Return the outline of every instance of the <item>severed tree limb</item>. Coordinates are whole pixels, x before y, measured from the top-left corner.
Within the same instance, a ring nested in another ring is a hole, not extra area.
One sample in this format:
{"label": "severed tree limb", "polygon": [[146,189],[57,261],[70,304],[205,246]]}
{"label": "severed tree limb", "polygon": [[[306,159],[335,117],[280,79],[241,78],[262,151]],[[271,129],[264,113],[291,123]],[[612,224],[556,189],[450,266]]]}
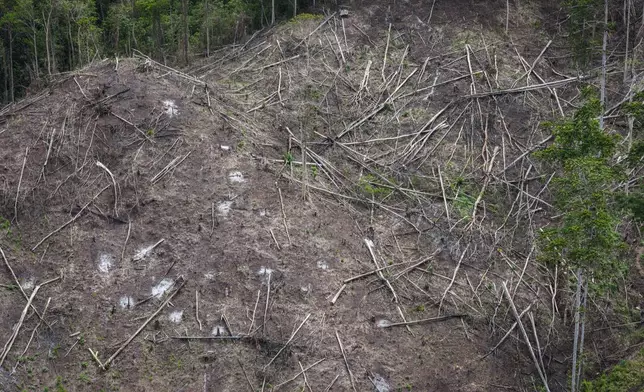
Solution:
{"label": "severed tree limb", "polygon": [[107,189],[111,186],[107,185],[98,192],[89,202],[84,205],[74,217],[46,236],[34,246],[31,250],[34,251],[48,239],[55,234],[59,232],[79,218],[85,209],[97,198]]}
{"label": "severed tree limb", "polygon": [[[186,281],[183,276],[179,276],[182,281],[177,288],[155,312],[141,325],[137,331],[132,334],[128,340],[123,343],[116,352],[103,363],[102,364],[98,361],[101,366],[102,370],[107,370],[111,362],[123,351],[142,330],[162,311],[171,300],[181,289],[185,285]],[[98,360],[97,356],[96,358]]]}
{"label": "severed tree limb", "polygon": [[286,343],[271,360],[264,368],[265,371],[281,353],[290,343],[294,338],[305,323],[310,318],[311,314],[309,313],[298,327],[293,333],[289,339]]}
{"label": "severed tree limb", "polygon": [[[30,300],[20,283],[11,266],[8,261],[2,248],[0,246],[0,254],[2,257],[6,266],[9,270],[15,283],[19,289],[25,300]],[[39,317],[40,321],[45,323],[51,330],[51,326],[45,322],[43,318],[36,308],[36,307],[32,305],[32,309],[33,309],[35,314]]]}
{"label": "severed tree limb", "polygon": [[470,244],[468,244],[461,256],[454,271],[454,273],[450,282],[443,294],[439,303],[438,313],[439,315],[442,307],[442,304],[447,294],[451,288],[455,281],[458,271],[466,253],[469,248]]}
{"label": "severed tree limb", "polygon": [[103,164],[99,161],[98,162],[97,160],[96,165],[106,171],[110,177],[112,181],[114,188],[114,213],[117,218],[118,216],[117,206],[118,202],[118,188],[114,176],[110,170]]}
{"label": "severed tree limb", "polygon": [[344,349],[337,330],[336,329],[335,333],[339,347],[341,351],[343,357],[347,372],[349,376],[351,385],[354,392],[357,392],[355,387],[353,375],[350,369]]}
{"label": "severed tree limb", "polygon": [[517,310],[510,294],[507,288],[506,282],[503,282],[502,285],[503,291],[510,305],[511,310],[521,331],[529,350],[529,352],[539,375],[547,392],[551,392],[550,391],[547,380],[545,376],[544,369],[542,369],[540,363],[537,358],[535,354],[527,333],[521,321],[520,316]]}
{"label": "severed tree limb", "polygon": [[293,381],[299,377],[300,375],[305,374],[306,371],[312,368],[322,362],[326,360],[326,358],[323,358],[305,368],[301,368],[301,371],[291,378],[273,387],[272,391],[276,391],[277,390],[281,387]]}
{"label": "severed tree limb", "polygon": [[28,300],[26,305],[21,314],[21,316],[17,324],[13,330],[13,332],[9,339],[5,345],[1,354],[0,355],[0,367],[1,367],[9,352],[21,328],[28,311],[31,306],[32,308],[32,303],[36,295],[40,288],[50,283],[52,283],[62,278],[61,277],[57,277],[46,281],[36,286],[33,290]]}
{"label": "severed tree limb", "polygon": [[17,223],[18,219],[18,204],[20,189],[23,177],[26,162],[29,150],[29,147],[26,147],[25,155],[24,157],[22,166],[19,180],[17,188],[15,201],[14,208],[14,219]]}

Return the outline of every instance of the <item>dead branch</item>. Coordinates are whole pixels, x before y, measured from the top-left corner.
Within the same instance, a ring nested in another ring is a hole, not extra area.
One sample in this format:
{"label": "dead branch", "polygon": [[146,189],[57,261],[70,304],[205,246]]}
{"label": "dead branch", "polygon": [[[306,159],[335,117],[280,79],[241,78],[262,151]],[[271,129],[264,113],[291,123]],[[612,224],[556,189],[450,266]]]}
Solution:
{"label": "dead branch", "polygon": [[140,326],[138,330],[131,335],[119,348],[116,352],[103,363],[102,363],[101,367],[103,370],[107,370],[110,364],[136,337],[166,306],[171,300],[181,289],[185,285],[186,281],[181,275],[180,277],[181,283],[177,288],[155,312]]}
{"label": "dead branch", "polygon": [[304,319],[302,322],[293,333],[286,343],[285,344],[278,352],[269,362],[268,364],[264,366],[264,370],[266,370],[273,362],[292,341],[299,331],[309,318],[312,315],[309,313]]}
{"label": "dead branch", "polygon": [[335,333],[339,347],[343,357],[347,372],[349,376],[351,385],[354,392],[357,392],[356,389],[352,372],[351,372],[347,359],[341,340],[338,332],[336,329]]}
{"label": "dead branch", "polygon": [[107,189],[111,186],[107,185],[98,192],[88,203],[84,205],[74,217],[46,236],[34,246],[31,250],[34,251],[43,243],[48,239],[55,234],[59,232],[79,218],[85,209],[97,198]]}
{"label": "dead branch", "polygon": [[50,283],[52,283],[62,278],[61,277],[57,277],[44,282],[34,287],[33,291],[28,299],[27,303],[22,312],[19,321],[13,329],[13,331],[9,339],[5,345],[0,355],[0,366],[1,366],[9,353],[16,338],[23,324],[25,318],[29,309],[32,305],[34,299],[40,288]]}
{"label": "dead branch", "polygon": [[406,326],[425,323],[442,321],[454,318],[459,318],[466,317],[466,314],[456,314],[454,315],[449,315],[437,317],[411,321],[398,323],[393,323],[383,324],[381,328],[388,328],[400,326]]}
{"label": "dead branch", "polygon": [[117,208],[118,202],[118,189],[116,181],[113,174],[112,173],[106,166],[99,161],[98,162],[97,160],[96,165],[106,171],[110,177],[112,181],[114,188],[114,213],[117,218],[118,216],[118,212]]}

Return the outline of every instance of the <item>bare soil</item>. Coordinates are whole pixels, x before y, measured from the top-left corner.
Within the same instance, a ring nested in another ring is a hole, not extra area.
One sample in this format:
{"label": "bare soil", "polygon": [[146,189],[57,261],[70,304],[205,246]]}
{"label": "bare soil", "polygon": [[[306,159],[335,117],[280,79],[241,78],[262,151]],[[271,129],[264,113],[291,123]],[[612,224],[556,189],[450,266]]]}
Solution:
{"label": "bare soil", "polygon": [[[145,59],[105,60],[77,72],[58,76],[49,88],[0,113],[0,245],[26,294],[43,281],[58,276],[63,278],[42,288],[32,303],[41,314],[50,297],[50,305],[26,350],[40,317],[29,311],[0,373],[0,386],[14,382],[27,391],[247,391],[251,390],[462,391],[530,390],[540,383],[521,337],[515,333],[491,355],[486,356],[514,321],[500,289],[506,281],[520,310],[532,303],[552,391],[565,389],[570,318],[563,296],[546,292],[558,280],[535,264],[530,240],[547,219],[537,211],[547,208],[522,194],[539,192],[547,179],[526,153],[545,137],[537,124],[559,110],[549,91],[474,100],[466,97],[474,81],[480,90],[509,88],[526,70],[514,49],[532,63],[549,39],[535,22],[547,19],[540,8],[515,10],[512,22],[514,47],[504,37],[505,1],[437,2],[428,25],[430,1],[350,2],[350,18],[333,20],[309,37],[323,19],[297,19],[261,33],[241,47],[235,46],[180,73]],[[5,265],[0,270],[0,339],[7,340],[27,303]],[[397,159],[385,165],[381,153],[403,150],[394,140],[417,131],[447,104],[445,127],[415,152],[419,159]],[[496,174],[517,158],[521,159],[490,184],[473,226],[468,226],[472,203],[489,173],[484,170],[497,146],[491,167]],[[185,281],[169,304],[133,339],[104,371],[91,355],[91,348],[104,363],[163,303]],[[342,138],[334,137],[384,102],[393,102]],[[407,263],[349,282],[332,305],[331,301],[346,279],[397,263]],[[459,316],[440,321],[382,328],[388,324],[440,316]],[[544,80],[556,77],[548,57],[534,68]],[[557,90],[566,111],[577,89],[567,85]],[[437,169],[447,188],[451,218],[447,220]],[[300,140],[307,144],[305,159],[317,169],[302,170]],[[70,223],[33,249],[42,239],[72,219]],[[383,180],[395,184],[396,193],[382,187]],[[464,192],[469,195],[469,211],[460,201]],[[369,64],[373,64],[365,86],[360,87]],[[372,241],[376,265],[365,244]],[[386,47],[389,60],[380,78]],[[608,346],[618,338],[612,335],[603,340]],[[469,66],[484,76],[470,75]]]}

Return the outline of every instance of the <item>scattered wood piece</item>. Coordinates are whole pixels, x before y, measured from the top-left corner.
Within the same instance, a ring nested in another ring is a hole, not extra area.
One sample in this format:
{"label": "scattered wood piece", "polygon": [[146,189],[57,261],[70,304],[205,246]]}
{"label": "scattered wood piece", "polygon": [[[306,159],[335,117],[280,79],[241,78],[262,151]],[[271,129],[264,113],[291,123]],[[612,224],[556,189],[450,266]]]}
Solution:
{"label": "scattered wood piece", "polygon": [[179,156],[175,158],[169,163],[158,173],[149,181],[154,184],[155,184],[161,180],[164,176],[177,167],[193,152],[191,151],[183,156]]}
{"label": "scattered wood piece", "polygon": [[267,272],[268,277],[267,286],[267,292],[265,308],[262,327],[262,333],[265,333],[266,324],[268,308],[269,308],[270,290],[270,286],[272,273],[271,272]]}
{"label": "scattered wood piece", "polygon": [[326,360],[326,358],[323,358],[310,365],[305,368],[301,368],[301,371],[291,378],[281,383],[276,385],[272,390],[275,391],[282,387],[283,386],[295,380],[301,375],[306,374],[304,373],[320,363]]}
{"label": "scattered wood piece", "polygon": [[144,131],[139,128],[134,124],[126,119],[112,112],[109,113],[113,115],[113,116],[119,119],[134,128],[147,140],[152,143],[154,143],[154,142]]}
{"label": "scattered wood piece", "polygon": [[281,248],[278,241],[277,240],[272,229],[269,229],[270,235],[271,233],[272,238],[276,245],[278,250],[281,250]]}
{"label": "scattered wood piece", "polygon": [[351,385],[354,392],[357,392],[356,389],[352,372],[351,372],[345,352],[338,332],[339,331],[335,330],[335,333],[338,344],[344,360],[345,365],[348,375],[349,376]]}
{"label": "scattered wood piece", "polygon": [[292,341],[299,331],[309,318],[310,318],[311,314],[309,313],[304,319],[294,332],[293,332],[291,336],[285,344],[278,352],[269,362],[268,364],[264,366],[264,370],[266,370],[274,361],[284,350]]}
{"label": "scattered wood piece", "polygon": [[128,228],[125,240],[123,246],[121,254],[121,258],[120,261],[122,262],[124,258],[124,256],[126,249],[127,245],[130,235],[131,230],[132,222],[129,218],[128,220]]}
{"label": "scattered wood piece", "polygon": [[443,316],[411,321],[397,323],[393,323],[383,324],[380,328],[388,328],[402,326],[406,326],[426,323],[442,321],[448,320],[454,318],[459,318],[466,317],[466,314],[456,314],[450,315]]}
{"label": "scattered wood piece", "polygon": [[[18,358],[23,357],[24,357],[29,348],[32,341],[38,329],[42,323],[48,308],[51,301],[51,297],[48,297],[46,304],[42,313],[42,317],[32,332],[29,340],[25,348]],[[11,373],[15,373],[17,367],[20,362],[20,360],[18,360],[14,366]]]}
{"label": "scattered wood piece", "polygon": [[526,344],[528,346],[529,352],[539,375],[542,381],[547,392],[551,392],[550,391],[547,380],[545,376],[544,369],[542,369],[540,363],[537,358],[535,354],[531,344],[527,333],[522,323],[521,319],[510,294],[507,288],[506,282],[502,282],[503,292],[510,305],[510,308],[521,331]]}
{"label": "scattered wood piece", "polygon": [[252,384],[241,362],[237,357],[237,361],[242,371],[247,382],[251,391],[251,392],[255,392],[255,389]]}
{"label": "scattered wood piece", "polygon": [[316,32],[330,20],[335,17],[336,13],[335,11],[334,13],[329,16],[324,20],[313,30],[303,39],[297,44],[295,46],[292,50],[295,50],[305,42]]}
{"label": "scattered wood piece", "polygon": [[211,336],[170,336],[169,339],[186,340],[233,340],[249,338],[249,336],[239,334],[241,335],[233,335]]}
{"label": "scattered wood piece", "polygon": [[46,281],[34,287],[34,288],[22,312],[19,320],[15,327],[14,327],[11,335],[0,354],[0,367],[1,367],[10,351],[16,338],[18,335],[23,324],[28,311],[32,307],[32,303],[40,288],[46,285],[54,282],[62,278],[61,277],[57,277]]}
{"label": "scattered wood piece", "polygon": [[97,160],[96,165],[106,171],[110,177],[112,181],[114,188],[114,213],[117,218],[118,216],[118,212],[117,208],[118,202],[118,187],[115,179],[114,176],[110,170],[103,164],[99,161],[98,162]]}
{"label": "scattered wood piece", "polygon": [[47,235],[34,246],[31,250],[34,251],[48,239],[55,234],[59,232],[79,218],[85,209],[97,198],[107,189],[111,186],[109,184],[103,188],[88,202],[84,205],[74,217],[62,225],[58,228]]}
{"label": "scattered wood piece", "polygon": [[254,308],[251,320],[251,324],[249,328],[248,333],[250,335],[253,329],[254,324],[255,320],[256,311],[258,306],[259,301],[261,292],[261,290],[258,290],[257,295],[257,299]]}
{"label": "scattered wood piece", "polygon": [[[277,187],[278,191],[280,200],[283,222],[287,236],[289,244],[290,245],[292,245],[291,238],[289,232],[285,211],[282,194],[281,189]],[[276,182],[276,187],[277,185],[277,183]]]}
{"label": "scattered wood piece", "polygon": [[[148,319],[121,345],[118,350],[103,363],[101,367],[104,370],[108,369],[111,363],[134,339],[167,305],[171,300],[181,289],[185,285],[186,281],[181,275],[178,279],[182,281],[176,289]],[[99,363],[100,365],[100,361],[96,358]]]}
{"label": "scattered wood piece", "polygon": [[344,283],[331,300],[331,304],[334,305],[337,300],[348,284]]}
{"label": "scattered wood piece", "polygon": [[337,381],[340,376],[338,373],[331,382],[327,387],[328,388],[325,388],[324,392],[329,392],[334,385],[336,381]]}
{"label": "scattered wood piece", "polygon": [[140,251],[134,256],[133,255],[132,261],[137,262],[142,260],[146,257],[157,247],[166,240],[163,237],[162,239],[158,241],[150,247],[146,248],[145,248]]}
{"label": "scattered wood piece", "polygon": [[398,297],[389,280],[385,278],[384,274],[382,273],[375,254],[373,249],[374,245],[370,239],[366,238],[365,237],[364,241],[368,249],[372,259],[376,267],[377,273],[379,277],[385,284],[393,294],[394,302],[397,303],[399,302]]}
{"label": "scattered wood piece", "polygon": [[454,283],[455,280],[459,269],[462,262],[466,253],[469,248],[470,244],[468,244],[462,254],[459,260],[455,269],[451,280],[449,284],[445,290],[442,296],[440,301],[438,310],[438,314],[441,314],[440,313],[444,299]]}
{"label": "scattered wood piece", "polygon": [[199,317],[199,290],[195,290],[195,307],[196,319],[198,323],[200,332],[202,329],[202,325],[201,321]]}
{"label": "scattered wood piece", "polygon": [[29,148],[30,147],[26,147],[25,153],[22,166],[19,180],[17,188],[15,201],[14,208],[14,218],[17,223],[18,217],[18,205],[20,190],[21,185],[23,177],[26,161],[28,156]]}

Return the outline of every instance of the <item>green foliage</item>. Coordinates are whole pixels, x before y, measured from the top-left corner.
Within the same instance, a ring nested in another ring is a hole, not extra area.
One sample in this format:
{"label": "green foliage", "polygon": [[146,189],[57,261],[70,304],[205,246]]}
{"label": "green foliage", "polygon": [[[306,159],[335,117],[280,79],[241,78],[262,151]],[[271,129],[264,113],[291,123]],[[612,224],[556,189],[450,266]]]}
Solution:
{"label": "green foliage", "polygon": [[[175,63],[183,59],[183,42],[187,38],[190,54],[207,54],[224,45],[239,41],[267,22],[270,5],[248,0],[189,0],[187,13],[183,12],[182,1],[174,0],[0,0],[0,92],[0,102],[11,99],[9,77],[12,73],[14,89],[18,97],[32,81],[47,74],[68,71],[87,64],[105,54],[122,56],[131,55],[136,49],[166,63]],[[277,19],[291,18],[293,14],[293,3],[288,0],[274,0]],[[301,14],[293,19],[297,22],[318,20],[321,16],[309,14]],[[9,61],[9,50],[14,57]]]}
{"label": "green foliage", "polygon": [[542,229],[540,240],[541,259],[549,263],[556,263],[576,269],[581,268],[590,280],[593,289],[612,289],[616,287],[615,280],[626,273],[628,266],[620,254],[626,248],[617,229],[621,221],[618,213],[617,194],[610,188],[623,177],[617,165],[613,164],[613,159],[617,146],[617,137],[608,134],[601,129],[597,119],[602,110],[598,101],[590,92],[586,91],[586,102],[571,119],[547,125],[554,137],[554,143],[536,155],[558,168],[558,175],[553,179],[551,187],[554,195],[554,204],[561,216],[560,222],[556,225]]}
{"label": "green foliage", "polygon": [[631,360],[624,360],[596,379],[592,381],[583,381],[581,388],[582,392],[621,392],[640,391],[644,390],[644,350],[641,350],[637,356]]}
{"label": "green foliage", "polygon": [[288,166],[292,165],[292,163],[294,160],[294,158],[291,152],[289,151],[285,152],[283,158],[285,164]]}
{"label": "green foliage", "polygon": [[601,45],[601,34],[596,33],[601,30],[597,29],[598,20],[604,20],[599,16],[603,11],[603,1],[599,0],[566,0],[565,5],[568,11],[569,17],[568,23],[569,37],[569,41],[572,48],[577,65],[581,68],[587,68],[592,59],[597,47]]}
{"label": "green foliage", "polygon": [[382,185],[382,180],[376,176],[372,174],[368,174],[361,177],[358,182],[358,188],[360,192],[364,195],[369,197],[373,197],[384,198],[389,196],[394,191],[389,188]]}

